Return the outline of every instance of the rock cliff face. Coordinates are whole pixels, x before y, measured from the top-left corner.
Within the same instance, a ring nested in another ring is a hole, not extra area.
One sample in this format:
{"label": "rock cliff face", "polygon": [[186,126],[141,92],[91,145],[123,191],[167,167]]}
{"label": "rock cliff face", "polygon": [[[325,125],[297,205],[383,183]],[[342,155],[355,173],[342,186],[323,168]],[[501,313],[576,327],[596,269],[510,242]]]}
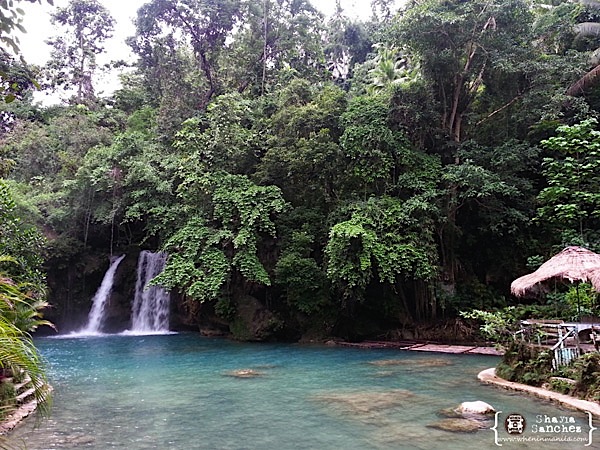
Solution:
{"label": "rock cliff face", "polygon": [[110,333],[117,333],[129,328],[131,324],[131,307],[135,292],[136,272],[138,254],[127,254],[115,274],[114,286],[106,308],[104,327],[104,331]]}
{"label": "rock cliff face", "polygon": [[[71,258],[60,261],[55,259],[48,262],[47,267],[47,279],[49,287],[49,302],[51,307],[44,312],[45,318],[53,322],[61,334],[80,329],[86,324],[91,305],[92,299],[102,280],[110,263],[109,255],[89,251],[85,254],[75,255]],[[133,253],[127,255],[120,264],[115,274],[115,280],[111,296],[107,304],[103,331],[110,332],[121,332],[129,326],[131,313],[131,306],[135,285],[137,254]]]}
{"label": "rock cliff face", "polygon": [[230,326],[233,337],[240,340],[249,341],[263,341],[275,339],[277,333],[283,326],[283,322],[279,319],[259,301],[255,298],[250,296],[245,296],[238,302],[235,317]]}
{"label": "rock cliff face", "polygon": [[[61,335],[81,329],[86,324],[94,296],[110,264],[109,255],[89,251],[85,253],[75,253],[69,258],[50,260],[47,265],[47,279],[49,287],[49,301],[52,306],[44,312],[45,318],[54,323]],[[106,307],[102,331],[109,333],[117,333],[130,328],[132,306],[135,295],[138,259],[140,250],[136,248],[125,251],[126,255],[115,273],[114,285]],[[229,322],[218,317],[211,306],[191,301],[186,301],[175,293],[171,297],[170,328],[175,331],[192,330],[208,335],[230,335]],[[266,335],[258,330],[265,328],[251,323],[257,320],[249,320],[248,330],[256,330],[247,335],[252,336]],[[55,333],[50,328],[40,329],[40,333]],[[246,323],[245,315],[240,323]],[[239,329],[246,329],[245,324]]]}
{"label": "rock cliff face", "polygon": [[107,255],[90,252],[74,252],[62,258],[56,257],[48,261],[46,265],[47,281],[49,288],[49,302],[51,307],[44,311],[45,318],[54,323],[60,333],[66,333],[81,328],[86,324],[87,318],[91,305],[91,301],[109,265],[109,259]]}

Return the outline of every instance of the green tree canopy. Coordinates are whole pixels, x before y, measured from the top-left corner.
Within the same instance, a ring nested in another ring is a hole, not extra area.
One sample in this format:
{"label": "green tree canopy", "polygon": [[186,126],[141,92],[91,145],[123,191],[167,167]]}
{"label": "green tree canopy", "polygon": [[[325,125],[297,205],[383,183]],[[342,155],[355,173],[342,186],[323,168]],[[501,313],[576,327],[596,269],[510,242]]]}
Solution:
{"label": "green tree canopy", "polygon": [[[600,217],[600,133],[597,129],[597,119],[589,119],[571,126],[562,126],[557,129],[557,135],[541,142],[544,148],[552,152],[555,156],[544,158],[543,173],[549,184],[537,195],[540,206],[538,210],[539,217],[558,229],[563,235],[564,244],[576,243],[595,246],[599,244],[597,230]],[[579,237],[580,242],[567,241]]]}
{"label": "green tree canopy", "polygon": [[65,32],[47,41],[52,48],[51,58],[46,67],[50,85],[54,87],[61,87],[75,90],[74,103],[84,103],[91,106],[96,100],[93,84],[93,78],[97,70],[97,56],[104,51],[103,43],[111,37],[114,26],[114,20],[107,9],[97,0],[70,0],[69,6],[62,8],[58,8],[52,15],[52,23],[64,27]]}

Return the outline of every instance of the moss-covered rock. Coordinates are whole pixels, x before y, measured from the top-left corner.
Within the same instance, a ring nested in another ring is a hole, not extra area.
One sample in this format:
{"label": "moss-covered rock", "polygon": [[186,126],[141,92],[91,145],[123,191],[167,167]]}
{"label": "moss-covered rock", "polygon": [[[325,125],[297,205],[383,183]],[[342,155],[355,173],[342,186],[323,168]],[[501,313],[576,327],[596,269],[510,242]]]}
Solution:
{"label": "moss-covered rock", "polygon": [[283,324],[281,320],[272,312],[265,307],[262,303],[255,298],[250,296],[244,296],[238,303],[234,320],[230,323],[230,328],[233,338],[243,341],[267,341],[275,338],[278,331],[282,328]]}
{"label": "moss-covered rock", "polygon": [[480,429],[484,428],[484,425],[480,422],[476,420],[463,418],[445,418],[447,419],[442,419],[434,423],[426,425],[428,427],[438,429],[445,431],[451,432],[470,433],[478,431]]}

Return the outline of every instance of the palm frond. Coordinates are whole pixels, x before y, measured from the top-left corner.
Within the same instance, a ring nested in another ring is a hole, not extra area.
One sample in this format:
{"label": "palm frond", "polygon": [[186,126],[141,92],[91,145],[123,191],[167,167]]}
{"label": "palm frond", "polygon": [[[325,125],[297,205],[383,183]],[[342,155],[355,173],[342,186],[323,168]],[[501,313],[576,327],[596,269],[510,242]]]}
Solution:
{"label": "palm frond", "polygon": [[591,38],[596,37],[600,35],[600,23],[596,22],[581,22],[583,23],[578,23],[573,26],[573,30],[576,35],[575,39]]}
{"label": "palm frond", "polygon": [[4,274],[0,272],[0,368],[10,369],[15,374],[21,373],[30,378],[38,408],[44,414],[48,414],[50,398],[48,392],[48,384],[46,379],[44,363],[35,346],[29,333],[41,325],[52,325],[47,321],[43,320],[41,310],[47,306],[46,302],[28,295],[24,285],[20,285]]}
{"label": "palm frond", "polygon": [[50,399],[48,395],[48,385],[45,373],[45,366],[42,359],[32,341],[31,338],[5,319],[0,316],[0,367],[9,369],[14,373],[23,373],[31,378],[31,384],[34,389],[34,396],[38,402],[38,406],[42,414],[47,414],[49,410],[49,405]]}
{"label": "palm frond", "polygon": [[587,6],[593,8],[600,9],[600,1],[594,0],[579,0],[579,3],[585,6]]}
{"label": "palm frond", "polygon": [[566,92],[567,95],[572,96],[578,96],[583,94],[587,91],[593,87],[597,86],[600,82],[600,65],[597,65],[569,87]]}

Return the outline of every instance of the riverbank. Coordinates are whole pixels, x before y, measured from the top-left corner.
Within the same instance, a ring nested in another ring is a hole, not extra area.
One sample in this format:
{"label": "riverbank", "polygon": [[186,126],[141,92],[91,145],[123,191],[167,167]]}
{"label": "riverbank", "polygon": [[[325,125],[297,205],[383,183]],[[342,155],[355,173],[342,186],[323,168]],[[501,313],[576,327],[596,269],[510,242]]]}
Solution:
{"label": "riverbank", "polygon": [[0,422],[0,436],[8,434],[11,431],[23,420],[32,414],[37,408],[37,401],[34,400],[20,406]]}
{"label": "riverbank", "polygon": [[526,393],[549,401],[556,402],[572,409],[580,410],[585,412],[589,412],[596,417],[600,419],[600,404],[594,402],[578,399],[568,395],[562,394],[542,388],[508,381],[497,376],[495,372],[495,368],[489,368],[479,373],[478,378],[481,382],[501,387],[505,389]]}
{"label": "riverbank", "polygon": [[[38,399],[32,398],[31,400],[20,405],[3,419],[0,422],[0,436],[6,435],[10,432],[25,419],[31,415],[37,410],[38,404]],[[52,386],[46,384],[44,398],[52,392]]]}

